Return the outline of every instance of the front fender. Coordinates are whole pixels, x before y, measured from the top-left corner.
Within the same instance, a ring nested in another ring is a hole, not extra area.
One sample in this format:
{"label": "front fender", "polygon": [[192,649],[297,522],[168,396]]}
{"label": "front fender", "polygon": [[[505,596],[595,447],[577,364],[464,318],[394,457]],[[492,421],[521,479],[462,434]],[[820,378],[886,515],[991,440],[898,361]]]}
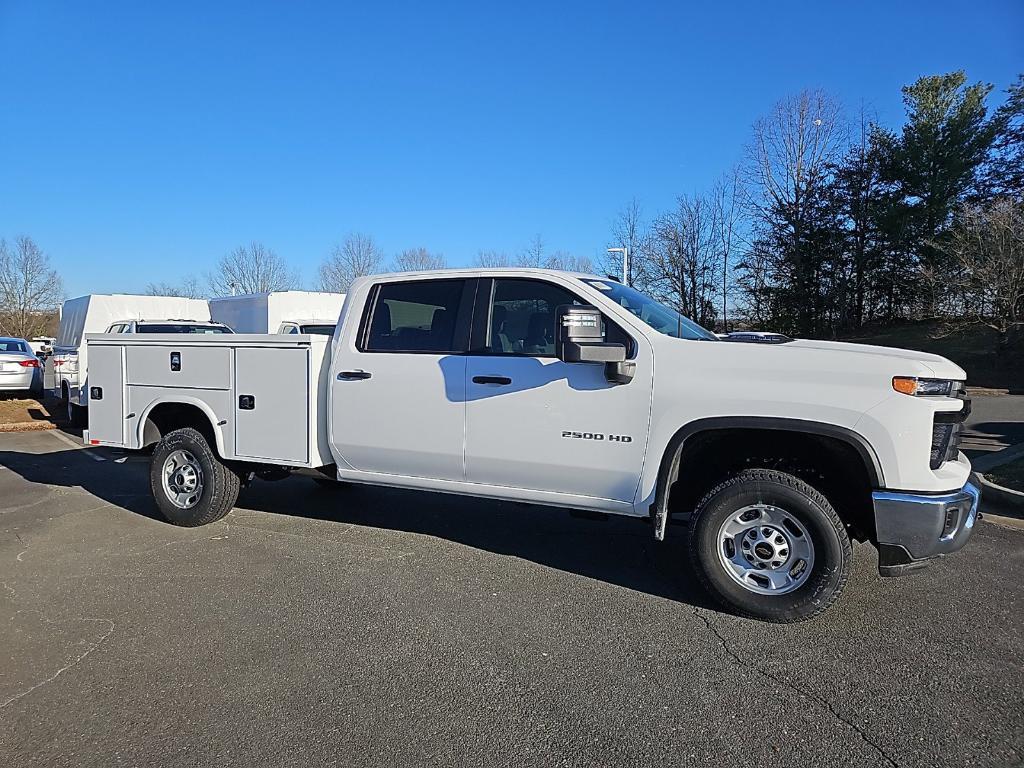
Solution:
{"label": "front fender", "polygon": [[680,459],[687,440],[705,432],[721,430],[754,429],[759,430],[779,430],[834,438],[852,447],[860,456],[873,488],[885,488],[885,478],[879,457],[866,437],[850,428],[835,424],[790,418],[757,416],[726,416],[699,419],[687,424],[675,432],[663,450],[649,504],[649,514],[655,523],[655,538],[663,540],[668,518],[669,489],[679,476]]}

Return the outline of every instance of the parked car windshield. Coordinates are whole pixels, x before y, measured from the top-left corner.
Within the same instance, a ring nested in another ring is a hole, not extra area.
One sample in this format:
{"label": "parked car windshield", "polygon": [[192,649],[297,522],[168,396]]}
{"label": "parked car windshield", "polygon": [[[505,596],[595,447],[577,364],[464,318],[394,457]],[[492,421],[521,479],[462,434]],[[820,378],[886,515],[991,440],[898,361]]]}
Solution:
{"label": "parked car windshield", "polygon": [[686,317],[629,286],[610,280],[584,279],[584,282],[598,290],[655,330],[668,336],[690,340],[720,341],[717,336]]}
{"label": "parked car windshield", "polygon": [[301,334],[307,334],[333,336],[335,329],[335,325],[318,324],[316,325],[301,325]]}
{"label": "parked car windshield", "polygon": [[231,329],[225,326],[176,324],[146,324],[136,326],[136,333],[169,333],[192,334],[219,334],[232,333]]}

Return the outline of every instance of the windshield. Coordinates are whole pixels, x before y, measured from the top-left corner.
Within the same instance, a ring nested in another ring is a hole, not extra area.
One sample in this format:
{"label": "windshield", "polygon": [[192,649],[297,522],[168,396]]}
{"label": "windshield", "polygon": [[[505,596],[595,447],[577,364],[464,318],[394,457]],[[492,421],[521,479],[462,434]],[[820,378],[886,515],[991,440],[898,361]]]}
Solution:
{"label": "windshield", "polygon": [[658,302],[633,288],[611,280],[585,279],[584,282],[603,293],[608,298],[617,303],[655,330],[672,337],[690,340],[702,340],[719,341],[718,337],[676,311]]}
{"label": "windshield", "polygon": [[301,325],[301,333],[306,334],[333,336],[335,329],[335,325],[318,324],[314,325]]}
{"label": "windshield", "polygon": [[199,325],[175,324],[147,324],[136,326],[136,333],[169,333],[192,334],[216,334],[233,333],[230,329],[225,326]]}

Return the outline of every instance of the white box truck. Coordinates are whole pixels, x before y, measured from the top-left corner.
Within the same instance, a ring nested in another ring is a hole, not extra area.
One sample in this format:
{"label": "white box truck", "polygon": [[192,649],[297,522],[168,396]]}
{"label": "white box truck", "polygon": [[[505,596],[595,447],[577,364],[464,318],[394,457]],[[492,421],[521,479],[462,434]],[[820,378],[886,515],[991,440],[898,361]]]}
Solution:
{"label": "white box truck", "polygon": [[171,320],[210,321],[209,306],[205,300],[176,297],[117,294],[92,294],[66,300],[62,307],[58,335],[51,354],[44,364],[44,388],[64,403],[68,420],[74,424],[80,424],[84,418],[84,410],[88,405],[85,387],[88,365],[88,352],[84,335],[91,333],[102,333],[117,322],[139,320]]}
{"label": "white box truck", "polygon": [[214,298],[209,301],[211,319],[227,324],[238,333],[260,333],[315,334],[332,336],[345,299],[345,294],[326,292],[292,290]]}
{"label": "white box truck", "polygon": [[980,494],[968,481],[971,466],[957,444],[968,409],[962,368],[940,356],[914,351],[779,337],[772,344],[725,341],[636,290],[605,278],[538,269],[476,269],[375,276],[354,281],[332,341],[312,336],[90,336],[90,422],[85,442],[134,450],[151,447],[150,479],[156,505],[169,522],[190,527],[219,520],[233,507],[242,484],[299,471],[325,483],[355,482],[470,495],[647,518],[660,541],[670,515],[690,521],[689,550],[696,572],[714,597],[739,614],[777,622],[800,621],[824,611],[841,593],[851,569],[851,539],[870,541],[878,550],[881,575],[899,575],[961,548],[973,532]]}

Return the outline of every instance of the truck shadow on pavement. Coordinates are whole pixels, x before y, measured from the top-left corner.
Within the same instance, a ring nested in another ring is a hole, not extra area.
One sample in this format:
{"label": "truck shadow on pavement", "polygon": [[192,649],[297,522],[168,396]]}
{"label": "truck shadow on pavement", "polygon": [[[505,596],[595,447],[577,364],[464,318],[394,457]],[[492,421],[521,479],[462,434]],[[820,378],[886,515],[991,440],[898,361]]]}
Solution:
{"label": "truck shadow on pavement", "polygon": [[962,436],[961,450],[972,460],[998,450],[1024,442],[1024,421],[989,421],[967,425]]}
{"label": "truck shadow on pavement", "polygon": [[[686,527],[676,524],[670,526],[664,542],[655,542],[650,524],[641,519],[593,515],[584,520],[565,509],[363,485],[344,485],[326,489],[305,477],[297,476],[275,482],[256,481],[243,490],[235,509],[427,536],[499,555],[517,557],[539,565],[697,607],[716,608],[690,569],[686,551]],[[106,454],[102,462],[85,455],[95,449],[72,449],[43,454],[0,451],[0,463],[33,484],[80,488],[111,505],[169,526],[158,512],[149,492],[148,463],[134,457],[120,464],[116,455]]]}

